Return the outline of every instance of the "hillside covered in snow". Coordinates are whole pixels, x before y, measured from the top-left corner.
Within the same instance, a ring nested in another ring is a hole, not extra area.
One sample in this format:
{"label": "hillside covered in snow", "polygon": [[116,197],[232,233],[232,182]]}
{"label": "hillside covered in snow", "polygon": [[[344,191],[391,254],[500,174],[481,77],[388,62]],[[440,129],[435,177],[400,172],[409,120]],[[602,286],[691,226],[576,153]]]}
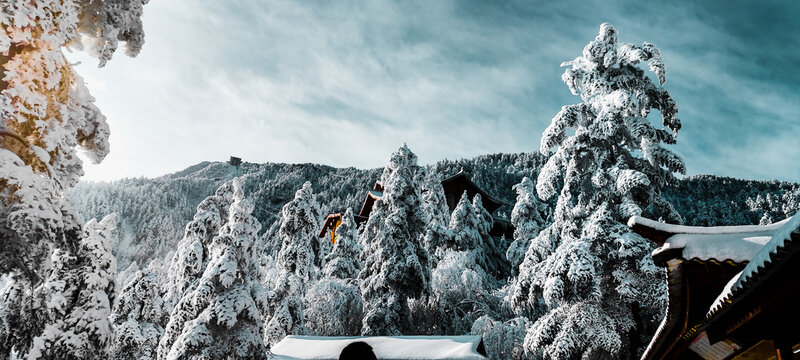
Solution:
{"label": "hillside covered in snow", "polygon": [[[325,214],[352,208],[356,213],[361,206],[365,195],[379,177],[382,169],[335,168],[318,164],[244,163],[237,167],[224,162],[203,162],[180,171],[155,178],[133,178],[109,182],[80,182],[71,193],[74,206],[84,219],[100,218],[113,212],[117,214],[118,228],[112,234],[120,271],[135,261],[142,266],[154,258],[162,258],[173,251],[201,200],[210,195],[224,182],[240,175],[247,195],[255,204],[254,214],[263,226],[260,235],[274,237],[277,230],[272,226],[279,219],[281,207],[292,199],[294,193],[306,181],[310,181]],[[683,217],[686,225],[709,226],[749,224],[777,221],[789,216],[800,208],[800,184],[787,182],[746,180],[706,175],[695,175],[680,180],[677,187],[668,187],[663,190],[666,197]],[[445,160],[426,166],[428,181],[441,180],[463,169],[477,185],[494,196],[513,206],[516,194],[512,188],[526,176],[535,179],[545,159],[537,153],[483,155],[471,159]],[[497,211],[498,215],[508,217],[512,208],[506,204]]]}

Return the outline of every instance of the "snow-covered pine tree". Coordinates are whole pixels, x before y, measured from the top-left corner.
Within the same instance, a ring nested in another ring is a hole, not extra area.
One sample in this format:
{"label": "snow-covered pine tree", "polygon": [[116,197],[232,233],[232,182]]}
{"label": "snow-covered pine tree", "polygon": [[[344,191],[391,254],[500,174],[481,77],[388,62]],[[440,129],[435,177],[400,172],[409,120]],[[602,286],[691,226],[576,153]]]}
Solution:
{"label": "snow-covered pine tree", "polygon": [[288,271],[293,272],[305,282],[316,278],[318,269],[314,265],[314,259],[315,255],[312,250],[313,242],[317,240],[316,233],[319,229],[320,221],[319,215],[320,211],[310,182],[305,182],[301,189],[297,190],[294,199],[282,208],[282,217],[279,231],[279,235],[282,245],[278,256],[279,266]]}
{"label": "snow-covered pine tree", "polygon": [[314,264],[313,242],[318,241],[315,237],[320,225],[319,212],[319,205],[316,199],[310,182],[305,182],[300,190],[296,191],[294,199],[282,207],[279,234],[282,244],[278,257],[278,265],[281,271],[274,288],[267,293],[269,315],[265,321],[266,325],[265,341],[268,346],[272,346],[288,334],[301,334],[305,332],[303,315],[304,309],[302,298],[305,291],[305,284],[315,280],[318,270]]}
{"label": "snow-covered pine tree", "polygon": [[[327,256],[331,253],[334,244],[325,237],[320,237],[314,236],[312,244],[312,247],[314,255],[314,264],[317,269],[322,269],[326,266]],[[315,216],[316,219],[323,219],[324,217],[320,206],[318,205],[315,210],[316,211]]]}
{"label": "snow-covered pine tree", "polygon": [[492,360],[526,360],[531,359],[530,354],[526,353],[523,344],[527,329],[532,323],[525,317],[518,317],[505,321],[497,321],[486,315],[476,319],[472,326],[471,333],[474,334],[482,335],[487,353]]}
{"label": "snow-covered pine tree", "polygon": [[450,250],[471,252],[478,266],[496,279],[503,279],[508,266],[489,232],[492,226],[492,216],[483,208],[480,194],[476,194],[471,203],[466,192],[464,191],[450,218],[449,229],[452,235],[449,241],[441,250]]}
{"label": "snow-covered pine tree", "polygon": [[192,291],[205,270],[210,259],[210,247],[214,238],[229,218],[229,209],[233,201],[234,188],[231,182],[226,182],[217,189],[214,195],[205,198],[198,206],[192,221],[187,224],[185,228],[184,236],[179,242],[170,262],[166,276],[167,280],[165,299],[165,303],[168,313],[186,293]]}
{"label": "snow-covered pine tree", "polygon": [[[119,302],[120,298],[120,294],[123,288],[135,277],[136,273],[142,270],[139,266],[137,262],[133,261],[129,266],[123,270],[118,272],[117,277],[117,286],[116,288],[117,292],[115,297]],[[158,264],[163,264],[162,260],[157,259],[153,260]],[[112,244],[112,248],[115,248],[116,243]],[[121,267],[118,261],[118,269],[122,268]],[[116,307],[116,303],[113,305]]]}
{"label": "snow-covered pine tree", "polygon": [[433,317],[442,334],[462,334],[470,331],[473,322],[478,318],[481,313],[486,313],[491,307],[488,292],[491,287],[490,276],[477,264],[477,251],[457,251],[451,249],[444,251],[444,256],[432,271],[432,297],[431,302],[428,306],[438,310],[438,314],[428,316]]}
{"label": "snow-covered pine tree", "polygon": [[425,225],[421,207],[420,185],[424,175],[424,169],[417,164],[417,156],[404,144],[399,150],[393,153],[381,176],[381,182],[384,187],[383,197],[376,201],[373,210],[362,234],[363,242],[366,246],[363,253],[363,267],[359,276],[365,315],[362,328],[362,335],[399,335],[411,329],[408,299],[417,298],[430,292],[430,276],[429,257],[422,243]]}
{"label": "snow-covered pine tree", "polygon": [[522,181],[513,187],[517,194],[516,202],[511,214],[511,223],[514,227],[514,240],[505,254],[510,263],[513,276],[517,275],[519,266],[522,262],[526,252],[532,240],[536,238],[545,224],[546,218],[546,206],[538,199],[535,187],[533,183],[528,177],[524,177]]}
{"label": "snow-covered pine tree", "polygon": [[[601,24],[598,36],[584,48],[583,55],[562,65],[569,66],[562,78],[574,95],[581,95],[582,103],[566,106],[554,117],[542,136],[540,152],[547,154],[557,146],[538,176],[537,189],[540,198],[547,199],[559,193],[554,222],[529,246],[510,300],[519,314],[544,313],[527,332],[525,343],[526,349],[552,359],[580,358],[634,358],[652,329],[652,322],[663,305],[665,293],[660,271],[654,266],[650,257],[651,244],[628,229],[624,224],[630,216],[646,213],[650,216],[661,216],[668,221],[678,222],[680,218],[660,194],[660,187],[675,183],[674,172],[684,173],[685,168],[681,159],[660,144],[673,144],[681,122],[676,118],[677,106],[667,91],[654,83],[636,64],[647,62],[661,85],[666,75],[659,50],[649,42],[641,46],[617,43],[617,31],[610,24]],[[647,119],[651,109],[659,109],[666,130],[653,127]],[[573,129],[575,133],[568,135],[567,129]]]}
{"label": "snow-covered pine tree", "polygon": [[483,206],[482,198],[480,194],[476,194],[473,199],[472,203],[472,207],[477,219],[477,229],[481,240],[480,244],[486,264],[485,271],[499,281],[504,281],[510,274],[510,264],[505,257],[505,253],[507,249],[500,245],[490,234],[493,224],[493,217]]}
{"label": "snow-covered pine tree", "polygon": [[[143,42],[140,17],[143,1],[131,1],[122,5],[111,1],[37,0],[4,3],[0,10],[0,67],[4,70],[0,84],[0,201],[3,205],[0,209],[0,275],[9,274],[13,285],[3,295],[0,317],[0,358],[6,358],[14,346],[19,354],[27,351],[32,338],[40,333],[48,316],[32,305],[45,295],[41,282],[50,277],[49,258],[54,248],[63,256],[83,246],[81,224],[65,196],[83,174],[81,161],[76,152],[76,147],[81,147],[92,161],[100,162],[108,152],[108,126],[80,76],[75,73],[61,51],[65,46],[80,47],[80,41],[113,37],[114,47],[106,47],[100,58],[101,63],[111,58],[118,40],[127,41],[129,55],[135,56]],[[85,259],[75,258],[82,264]]]}
{"label": "snow-covered pine tree", "polygon": [[233,180],[233,200],[228,213],[228,220],[213,240],[209,248],[210,256],[208,263],[196,287],[182,298],[173,310],[164,335],[159,344],[158,354],[161,359],[207,358],[212,359],[226,358],[241,359],[266,359],[266,351],[262,337],[262,315],[266,308],[266,294],[258,281],[259,259],[256,252],[257,234],[261,227],[257,219],[251,215],[254,206],[245,196],[238,178]]}
{"label": "snow-covered pine tree", "polygon": [[436,179],[425,186],[422,193],[422,206],[426,227],[423,243],[430,256],[431,267],[435,267],[438,262],[444,255],[444,251],[448,242],[454,236],[448,226],[450,219],[449,212],[443,188],[440,182]]}
{"label": "snow-covered pine tree", "polygon": [[[34,338],[30,349],[25,356],[30,359],[71,359],[104,358],[108,356],[108,348],[113,338],[113,334],[109,320],[115,293],[116,261],[111,252],[111,233],[116,227],[116,215],[112,214],[107,216],[98,223],[94,218],[85,224],[80,242],[74,252],[57,251],[53,256],[53,270],[44,285],[45,303],[47,321],[41,334]],[[26,353],[21,349],[17,349],[22,354]]]}
{"label": "snow-covered pine tree", "polygon": [[21,271],[35,283],[48,275],[39,267],[49,255],[50,249],[78,239],[64,239],[81,226],[63,194],[75,185],[83,174],[82,165],[75,148],[83,148],[92,161],[100,162],[109,151],[109,128],[83,81],[76,73],[63,55],[62,48],[71,47],[80,48],[83,40],[93,42],[103,40],[102,50],[96,52],[102,65],[113,55],[118,40],[126,41],[129,56],[136,56],[144,41],[140,18],[145,0],[139,0],[122,3],[111,1],[37,0],[4,4],[0,10],[0,66],[4,69],[0,84],[0,202],[6,205],[0,211],[0,235],[4,240],[0,248],[0,272]]}
{"label": "snow-covered pine tree", "polygon": [[3,279],[5,285],[0,292],[0,341],[0,358],[5,359],[9,358],[12,352],[25,354],[32,344],[33,338],[41,334],[48,316],[43,310],[41,285],[34,290],[26,276],[13,276]]}
{"label": "snow-covered pine tree", "polygon": [[159,341],[164,332],[164,328],[169,318],[169,310],[165,305],[162,281],[165,277],[165,270],[163,265],[159,260],[154,260],[144,269],[135,271],[130,279],[123,285],[111,318],[114,328],[114,339],[111,345],[111,358],[121,360],[156,360],[157,352]]}
{"label": "snow-covered pine tree", "polygon": [[305,295],[305,325],[309,334],[331,336],[358,335],[360,331],[362,318],[362,310],[361,295],[356,279],[361,268],[359,258],[361,254],[361,250],[357,237],[357,225],[353,217],[352,209],[348,208],[342,218],[342,222],[336,230],[336,242],[333,247],[333,251],[327,256],[320,281],[309,288]]}
{"label": "snow-covered pine tree", "polygon": [[453,237],[445,248],[460,251],[476,251],[480,252],[479,256],[476,256],[476,260],[481,267],[485,269],[487,268],[485,252],[483,252],[482,239],[479,228],[479,218],[475,211],[476,210],[465,191],[462,195],[451,216],[449,224],[449,228],[453,233]]}
{"label": "snow-covered pine tree", "polygon": [[348,208],[342,218],[342,223],[336,228],[336,242],[331,253],[327,255],[323,272],[324,276],[329,278],[344,279],[356,279],[361,268],[360,258],[361,252],[361,248],[358,241],[358,231],[352,209]]}

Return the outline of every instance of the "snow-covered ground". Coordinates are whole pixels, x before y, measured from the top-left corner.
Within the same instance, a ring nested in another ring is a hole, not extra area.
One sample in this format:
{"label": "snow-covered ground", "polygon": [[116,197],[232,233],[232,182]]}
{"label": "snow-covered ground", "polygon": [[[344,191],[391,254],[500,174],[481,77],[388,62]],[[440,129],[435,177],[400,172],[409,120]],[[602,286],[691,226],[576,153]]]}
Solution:
{"label": "snow-covered ground", "polygon": [[337,360],[344,347],[353,342],[362,341],[371,346],[377,358],[383,360],[421,360],[426,359],[449,360],[481,360],[487,358],[476,351],[481,341],[481,336],[391,336],[369,337],[331,337],[309,336],[288,336],[274,346],[271,351],[276,360]]}

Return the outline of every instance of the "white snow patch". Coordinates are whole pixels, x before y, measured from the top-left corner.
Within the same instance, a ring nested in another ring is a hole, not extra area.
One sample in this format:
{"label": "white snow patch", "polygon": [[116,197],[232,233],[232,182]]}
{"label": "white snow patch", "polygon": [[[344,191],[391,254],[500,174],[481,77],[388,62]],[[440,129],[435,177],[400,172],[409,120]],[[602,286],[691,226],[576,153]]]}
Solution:
{"label": "white snow patch", "polygon": [[481,336],[474,335],[454,336],[390,336],[368,337],[341,337],[301,336],[289,335],[272,347],[271,352],[279,360],[337,360],[343,348],[352,342],[361,341],[365,342],[371,346],[378,359],[385,360],[398,360],[402,359],[415,360],[429,359],[446,360],[481,360],[488,359],[476,351],[482,339]]}

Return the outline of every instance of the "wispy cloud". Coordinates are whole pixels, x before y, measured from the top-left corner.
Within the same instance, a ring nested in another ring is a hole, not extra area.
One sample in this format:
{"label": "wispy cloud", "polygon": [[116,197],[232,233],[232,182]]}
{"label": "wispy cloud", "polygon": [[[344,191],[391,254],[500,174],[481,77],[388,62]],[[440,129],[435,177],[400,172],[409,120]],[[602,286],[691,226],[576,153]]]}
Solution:
{"label": "wispy cloud", "polygon": [[800,11],[800,5],[790,4],[720,2],[672,2],[655,7],[635,1],[515,2],[368,2],[344,1],[321,3],[245,0],[236,2],[172,0],[151,2],[145,9],[146,44],[138,59],[118,57],[97,71],[81,53],[70,56],[87,64],[78,66],[112,125],[112,152],[101,166],[87,165],[87,179],[111,179],[125,176],[158,175],[204,160],[222,160],[233,154],[255,162],[319,162],[338,166],[381,167],[392,150],[406,141],[424,162],[496,152],[535,151],[542,131],[562,105],[577,102],[561,81],[560,63],[578,56],[583,46],[595,36],[599,24],[608,21],[617,27],[624,42],[653,42],[662,49],[669,72],[667,86],[677,100],[684,125],[676,150],[685,157],[690,173],[710,173],[748,178],[800,179],[800,146],[795,139],[800,129],[800,76],[796,69],[800,56],[797,35],[800,27],[788,14]]}

